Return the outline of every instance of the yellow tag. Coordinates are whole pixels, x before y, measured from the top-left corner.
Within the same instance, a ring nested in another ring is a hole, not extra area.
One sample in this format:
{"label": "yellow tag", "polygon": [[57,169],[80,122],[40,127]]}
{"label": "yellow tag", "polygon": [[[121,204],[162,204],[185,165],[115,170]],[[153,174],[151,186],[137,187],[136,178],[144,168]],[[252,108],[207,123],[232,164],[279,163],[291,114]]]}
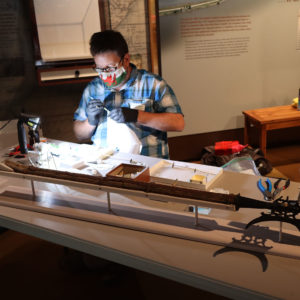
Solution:
{"label": "yellow tag", "polygon": [[190,180],[192,182],[204,183],[205,179],[205,176],[201,175],[197,175],[197,173],[195,176],[194,174]]}

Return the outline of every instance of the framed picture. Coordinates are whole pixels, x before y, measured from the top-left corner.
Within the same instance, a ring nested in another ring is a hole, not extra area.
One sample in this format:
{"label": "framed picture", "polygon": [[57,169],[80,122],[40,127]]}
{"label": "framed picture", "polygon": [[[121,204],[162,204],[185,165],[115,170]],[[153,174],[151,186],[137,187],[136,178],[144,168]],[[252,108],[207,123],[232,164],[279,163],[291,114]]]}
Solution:
{"label": "framed picture", "polygon": [[33,28],[33,37],[35,53],[35,63],[39,85],[47,85],[88,81],[94,78],[98,74],[93,70],[94,62],[89,51],[89,39],[94,32],[110,29],[120,31],[127,41],[132,62],[136,64],[138,68],[142,68],[160,74],[160,58],[158,20],[158,5],[157,0],[68,0],[30,0],[30,4]]}

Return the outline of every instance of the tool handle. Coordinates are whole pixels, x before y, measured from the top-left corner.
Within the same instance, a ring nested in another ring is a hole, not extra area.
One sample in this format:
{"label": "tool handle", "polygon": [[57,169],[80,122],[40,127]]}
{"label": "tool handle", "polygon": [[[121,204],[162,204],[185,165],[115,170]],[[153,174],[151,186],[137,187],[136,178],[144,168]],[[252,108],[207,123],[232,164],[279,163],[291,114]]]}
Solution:
{"label": "tool handle", "polygon": [[23,121],[20,119],[17,124],[18,138],[19,143],[20,147],[20,151],[23,155],[24,154],[28,153],[27,144],[26,132],[24,127],[23,125]]}
{"label": "tool handle", "polygon": [[276,181],[274,184],[274,189],[276,190],[277,189],[279,184],[282,180],[282,178],[280,178],[277,180]]}
{"label": "tool handle", "polygon": [[288,179],[285,184],[283,188],[283,190],[287,189],[289,187],[290,183],[290,179]]}
{"label": "tool handle", "polygon": [[[288,188],[290,184],[290,179],[287,179],[285,182],[284,186],[280,189],[283,190],[284,190]],[[283,179],[281,179],[281,178],[277,180],[274,184],[275,191],[277,189],[278,189],[279,184]]]}
{"label": "tool handle", "polygon": [[266,181],[267,186],[267,190],[271,193],[272,189],[272,184],[269,178],[267,178]]}
{"label": "tool handle", "polygon": [[272,184],[270,180],[269,179],[268,177],[265,182],[266,182],[267,187],[265,188],[262,183],[261,179],[259,179],[259,181],[257,183],[259,189],[263,194],[266,191],[271,192],[272,188]]}
{"label": "tool handle", "polygon": [[259,189],[263,194],[265,190],[265,189],[263,185],[262,186],[262,182],[260,178],[259,181],[258,180],[257,185]]}

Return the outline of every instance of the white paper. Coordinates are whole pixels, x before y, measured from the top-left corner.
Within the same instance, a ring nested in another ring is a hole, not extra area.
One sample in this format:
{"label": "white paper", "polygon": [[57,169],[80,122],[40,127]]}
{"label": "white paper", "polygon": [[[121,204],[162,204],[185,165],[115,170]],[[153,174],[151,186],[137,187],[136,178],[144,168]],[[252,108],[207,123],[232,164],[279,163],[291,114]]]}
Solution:
{"label": "white paper", "polygon": [[141,142],[140,141],[136,135],[127,125],[122,123],[119,123],[109,118],[107,120],[107,141],[108,147],[115,149],[117,149],[121,152],[135,154],[140,154],[142,146]]}

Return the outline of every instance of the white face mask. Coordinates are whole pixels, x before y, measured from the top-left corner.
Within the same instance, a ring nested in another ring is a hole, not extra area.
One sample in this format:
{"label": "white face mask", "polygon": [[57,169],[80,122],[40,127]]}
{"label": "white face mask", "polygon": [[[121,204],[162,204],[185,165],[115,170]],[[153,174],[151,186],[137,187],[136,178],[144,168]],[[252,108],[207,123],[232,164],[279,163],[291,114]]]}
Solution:
{"label": "white face mask", "polygon": [[117,86],[125,79],[127,73],[123,66],[112,72],[101,72],[100,75],[99,75],[105,85],[110,88]]}

